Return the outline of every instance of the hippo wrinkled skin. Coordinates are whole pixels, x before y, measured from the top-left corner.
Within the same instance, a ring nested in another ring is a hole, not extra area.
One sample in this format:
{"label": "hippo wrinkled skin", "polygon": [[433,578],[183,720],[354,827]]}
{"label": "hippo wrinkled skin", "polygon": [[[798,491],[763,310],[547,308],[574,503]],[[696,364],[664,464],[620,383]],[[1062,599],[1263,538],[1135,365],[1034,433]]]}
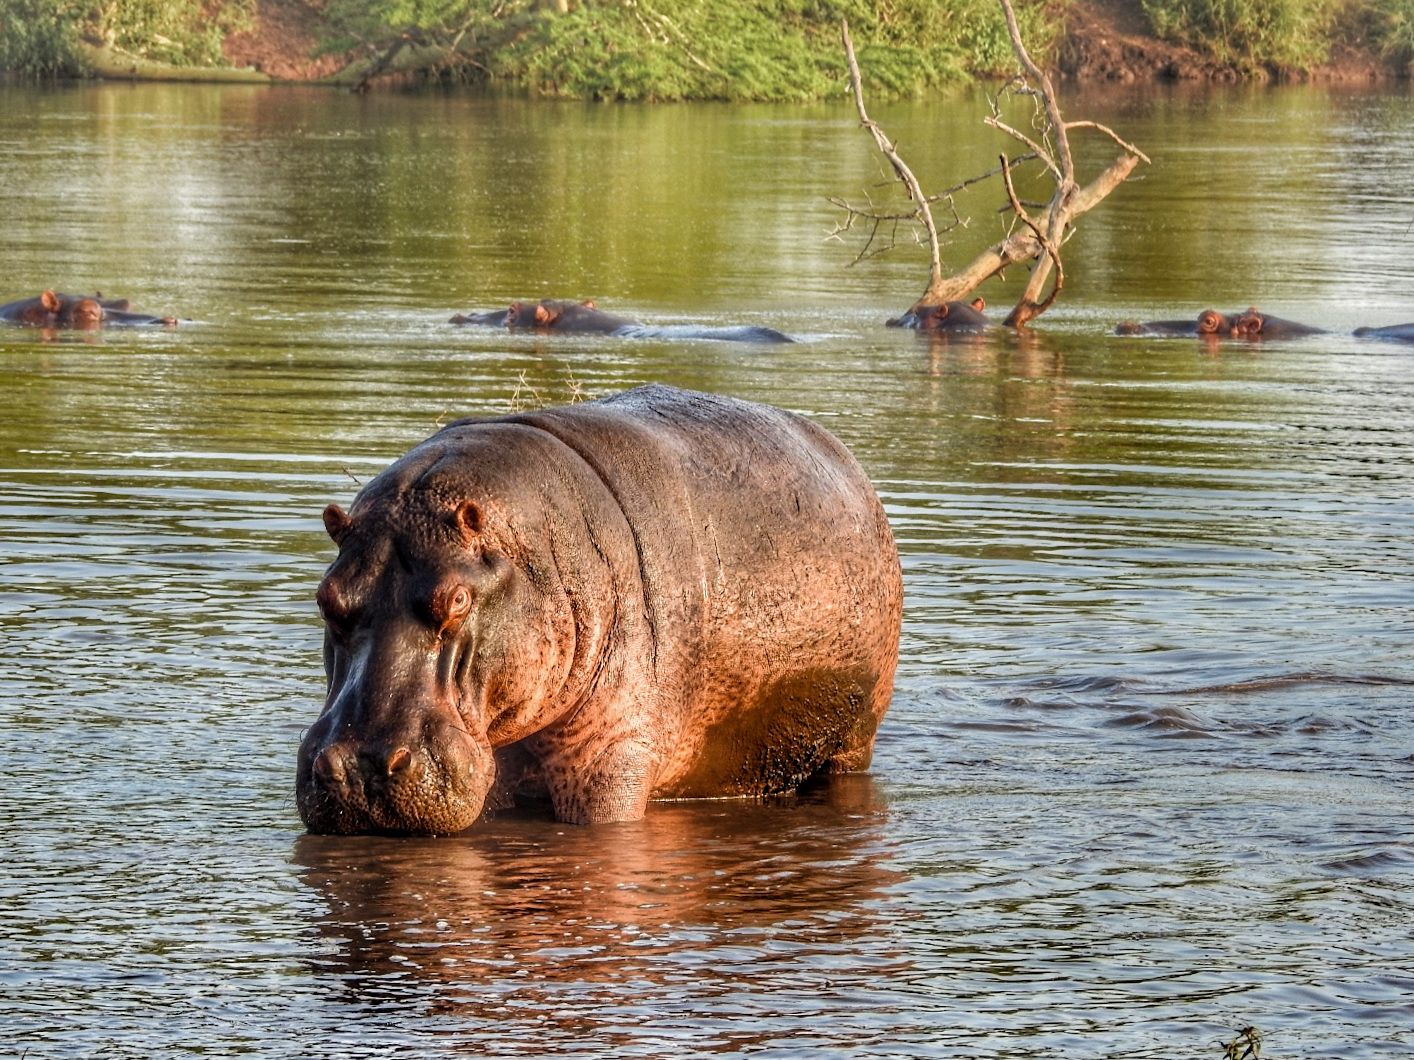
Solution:
{"label": "hippo wrinkled skin", "polygon": [[311,833],[445,834],[465,830],[484,812],[521,798],[549,799],[556,818],[576,824],[638,819],[650,799],[743,796],[789,792],[816,775],[867,769],[876,729],[890,702],[902,609],[899,559],[884,512],[862,468],[834,437],[808,420],[764,405],[651,385],[596,402],[451,424],[386,469],[360,492],[348,513],[331,504],[323,522],[340,549],[316,593],[325,624],[326,704],[300,745],[296,787],[299,812]]}
{"label": "hippo wrinkled skin", "polygon": [[0,305],[0,321],[49,329],[95,330],[107,326],[134,326],[153,325],[171,327],[177,324],[176,318],[132,312],[128,299],[104,299],[101,294],[80,296],[57,293],[46,289],[41,295]]}
{"label": "hippo wrinkled skin", "polygon": [[632,338],[683,340],[698,339],[771,344],[794,343],[794,339],[776,329],[757,325],[728,326],[672,325],[649,325],[632,318],[612,314],[598,308],[593,300],[578,301],[557,299],[544,299],[537,301],[515,301],[507,309],[455,315],[448,321],[453,324],[491,326],[582,334],[596,334]]}

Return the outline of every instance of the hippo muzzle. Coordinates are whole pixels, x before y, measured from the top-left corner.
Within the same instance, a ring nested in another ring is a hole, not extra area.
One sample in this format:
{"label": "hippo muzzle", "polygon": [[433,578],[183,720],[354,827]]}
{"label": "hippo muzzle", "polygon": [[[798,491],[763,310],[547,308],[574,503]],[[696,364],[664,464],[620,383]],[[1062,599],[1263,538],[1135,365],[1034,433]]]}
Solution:
{"label": "hippo muzzle", "polygon": [[298,809],[309,830],[316,833],[450,834],[469,828],[481,814],[495,775],[493,754],[483,735],[479,740],[458,713],[455,695],[438,694],[436,672],[444,668],[434,656],[425,667],[381,668],[362,658],[357,665],[334,665],[328,706],[301,742],[296,783]]}

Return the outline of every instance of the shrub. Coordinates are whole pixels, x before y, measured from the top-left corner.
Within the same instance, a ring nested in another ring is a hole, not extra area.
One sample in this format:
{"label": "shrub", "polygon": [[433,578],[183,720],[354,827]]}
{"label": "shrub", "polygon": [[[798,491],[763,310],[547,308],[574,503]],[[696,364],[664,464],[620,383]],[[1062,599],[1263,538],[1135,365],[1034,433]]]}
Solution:
{"label": "shrub", "polygon": [[1247,68],[1266,65],[1302,70],[1321,63],[1328,57],[1332,25],[1344,5],[1337,0],[1142,0],[1142,6],[1157,36],[1191,46],[1224,62]]}

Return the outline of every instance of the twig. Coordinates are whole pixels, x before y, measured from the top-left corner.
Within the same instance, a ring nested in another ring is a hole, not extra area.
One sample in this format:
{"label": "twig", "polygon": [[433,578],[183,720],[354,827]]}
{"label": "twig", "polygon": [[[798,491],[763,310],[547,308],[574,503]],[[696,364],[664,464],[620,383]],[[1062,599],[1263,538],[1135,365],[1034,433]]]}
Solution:
{"label": "twig", "polygon": [[1074,165],[1064,122],[1051,81],[1030,56],[1025,47],[1011,0],[1000,0],[1014,51],[1026,72],[1028,79],[1041,93],[1050,126],[1055,131],[1058,160],[1063,181],[1070,184],[1074,183]]}
{"label": "twig", "polygon": [[881,127],[869,117],[864,102],[861,75],[846,20],[841,20],[842,39],[846,54],[852,91],[861,125],[869,131],[881,153],[885,156],[907,189],[927,232],[930,255],[930,283],[942,282],[940,242],[929,204],[915,175],[903,161]]}
{"label": "twig", "polygon": [[1087,120],[1079,120],[1065,123],[1065,129],[1092,128],[1105,134],[1126,151],[1136,156],[1148,164],[1152,164],[1152,160],[1143,152],[1134,145],[1123,139],[1110,128],[1098,122]]}
{"label": "twig", "polygon": [[[1023,207],[1016,194],[1006,156],[1002,155],[1000,159],[1003,178],[1009,199],[1017,217],[1030,228],[1054,264],[1056,271],[1056,275],[1051,292],[1042,302],[1036,303],[1030,316],[1037,316],[1045,312],[1054,302],[1064,284],[1064,272],[1063,265],[1058,249],[1047,235]],[[1019,316],[1021,308],[1019,304],[1010,316]]]}

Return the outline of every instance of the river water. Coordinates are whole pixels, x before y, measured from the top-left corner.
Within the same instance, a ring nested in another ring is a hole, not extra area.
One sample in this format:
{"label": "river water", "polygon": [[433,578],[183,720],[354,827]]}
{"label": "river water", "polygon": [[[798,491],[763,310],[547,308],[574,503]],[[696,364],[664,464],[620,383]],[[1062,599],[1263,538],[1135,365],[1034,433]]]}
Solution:
{"label": "river water", "polygon": [[[833,238],[829,195],[877,196],[878,163],[846,107],[602,107],[436,96],[351,97],[318,90],[114,85],[0,92],[1,301],[52,287],[129,296],[138,308],[182,316],[178,329],[85,335],[0,331],[0,804],[0,1050],[11,1056],[290,1056],[1215,1057],[1243,1026],[1259,1028],[1267,1057],[1406,1057],[1414,1046],[1414,347],[1351,339],[1352,326],[1414,320],[1414,96],[1314,88],[1101,93],[1071,100],[1071,114],[1108,122],[1155,160],[1092,215],[1068,247],[1066,292],[1032,334],[936,345],[880,325],[911,302],[926,277],[916,249],[848,266],[859,243]],[[719,391],[810,413],[850,445],[879,486],[901,544],[907,595],[898,689],[869,776],[773,805],[668,804],[634,824],[579,829],[510,814],[456,839],[405,841],[303,837],[292,795],[295,747],[323,698],[315,586],[332,553],[318,514],[451,417],[608,394],[650,380]],[[533,336],[447,326],[451,312],[547,295],[585,297],[654,322],[765,323],[807,340],[788,348]],[[1000,148],[978,94],[875,109],[932,185],[984,170]],[[1334,333],[1259,346],[1113,337],[1118,318],[1176,317],[1255,303]],[[997,232],[995,189],[963,202],[975,220],[946,252],[955,263]],[[1090,137],[1079,152],[1092,173],[1114,150]],[[1003,306],[1021,274],[984,293]]]}

